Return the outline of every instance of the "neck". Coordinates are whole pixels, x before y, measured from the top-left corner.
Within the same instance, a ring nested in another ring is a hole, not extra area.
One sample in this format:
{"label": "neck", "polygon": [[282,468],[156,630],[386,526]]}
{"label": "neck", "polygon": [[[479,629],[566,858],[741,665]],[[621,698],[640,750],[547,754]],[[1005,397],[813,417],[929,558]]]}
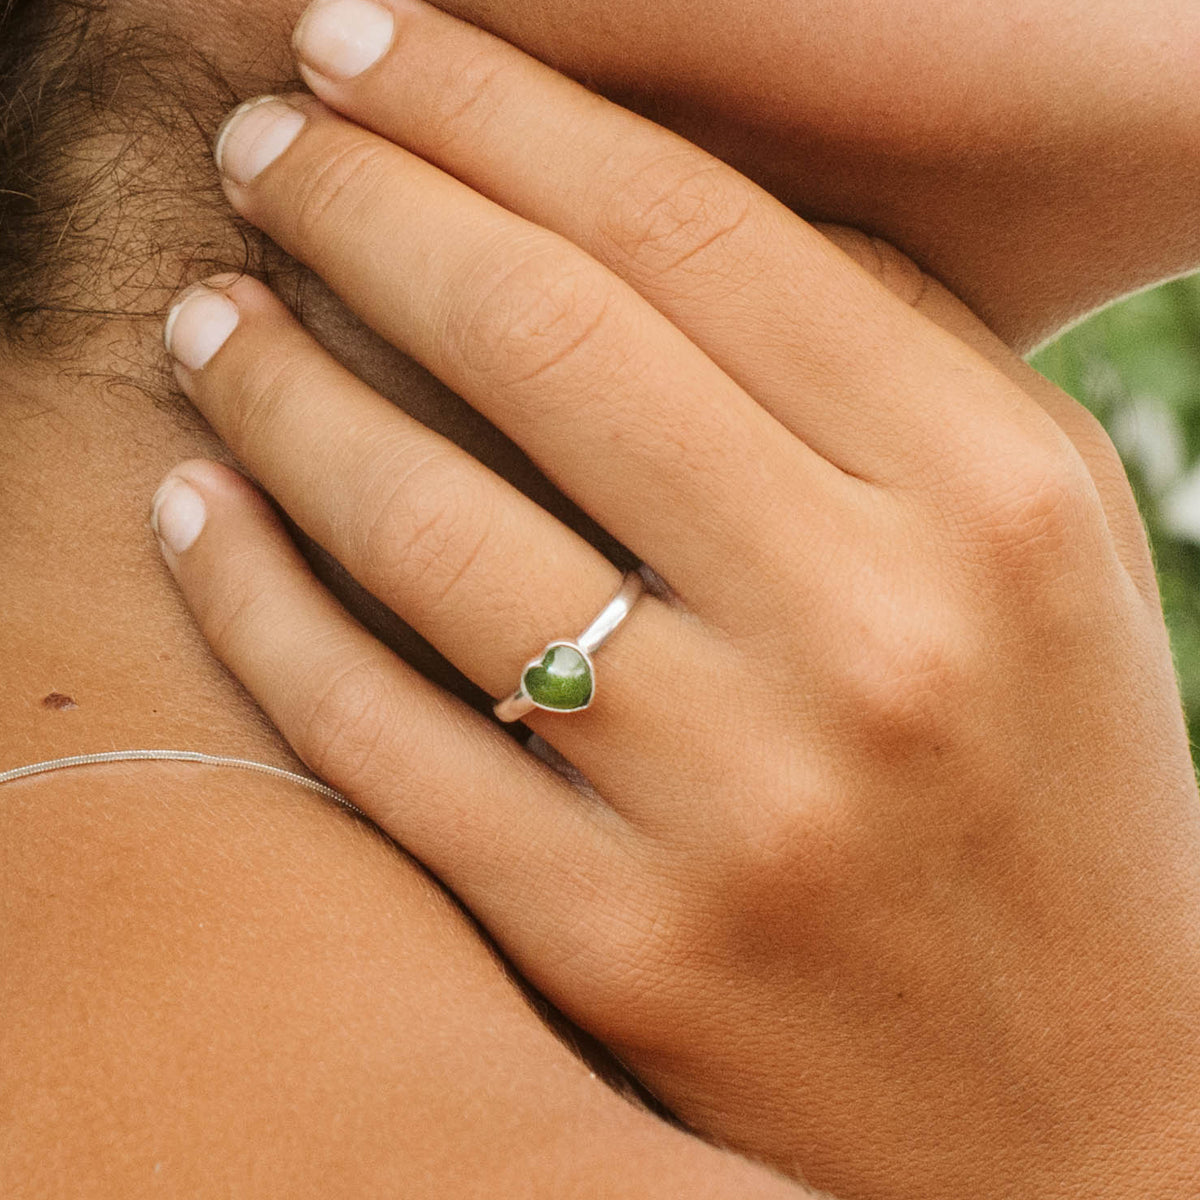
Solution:
{"label": "neck", "polygon": [[[158,553],[147,519],[149,503],[163,476],[181,460],[201,456],[233,463],[229,452],[181,397],[170,398],[158,321],[109,322],[65,364],[46,360],[0,360],[0,663],[0,769],[42,759],[125,748],[173,748],[263,759],[294,767],[294,760],[259,711],[215,660],[197,632]],[[570,506],[508,441],[451,392],[359,325],[317,281],[304,276],[302,311],[316,334],[352,370],[422,422],[457,442],[611,553],[611,541]],[[486,701],[395,617],[355,585],[333,560],[300,538],[315,572],[369,629],[431,678],[470,700]]]}
{"label": "neck", "polygon": [[0,610],[0,768],[76,753],[132,748],[183,748],[291,762],[277,736],[200,641],[161,561],[146,519],[149,501],[161,477],[182,457],[223,455],[221,447],[195,416],[153,404],[117,381],[129,378],[129,363],[110,349],[90,346],[75,370],[39,363],[0,366]]}

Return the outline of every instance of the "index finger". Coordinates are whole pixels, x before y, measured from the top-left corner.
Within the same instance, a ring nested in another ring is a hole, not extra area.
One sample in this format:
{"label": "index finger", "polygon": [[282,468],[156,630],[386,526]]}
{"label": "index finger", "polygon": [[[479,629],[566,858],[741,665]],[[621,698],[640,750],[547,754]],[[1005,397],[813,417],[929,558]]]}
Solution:
{"label": "index finger", "polygon": [[[826,238],[746,177],[681,137],[593,93],[500,39],[418,0],[318,0],[300,21],[295,40],[305,79],[327,104],[455,177],[514,213],[560,234],[619,276],[709,355],[725,372],[812,449],[850,474],[888,484],[903,483],[933,458],[943,465],[959,444],[969,458],[977,453],[977,435],[959,436],[982,417],[1013,423],[1013,396],[996,402],[987,388],[996,382],[989,367],[920,315]],[[955,374],[954,387],[930,387],[939,363]],[[1026,399],[1023,415],[1036,426],[1043,415]],[[961,382],[972,370],[980,386],[968,390]]]}
{"label": "index finger", "polygon": [[[743,388],[820,454],[855,474],[880,477],[883,456],[901,475],[931,452],[944,467],[957,429],[967,431],[975,455],[984,389],[962,387],[964,365],[986,379],[989,365],[1018,386],[1005,394],[999,420],[1012,422],[1014,397],[1035,424],[1046,414],[1069,437],[1097,484],[1122,560],[1149,598],[1158,596],[1142,523],[1119,457],[1099,424],[1084,407],[1037,375],[955,298],[892,248],[856,231],[810,226],[735,170],[669,131],[603,98],[481,29],[416,0],[318,0],[300,21],[295,39],[305,78],[324,102],[447,171],[502,205],[564,235],[623,278],[695,341]],[[987,362],[955,355],[955,386],[929,387],[929,364],[954,349],[948,338],[929,336],[937,326]],[[373,24],[377,43],[357,36]]]}

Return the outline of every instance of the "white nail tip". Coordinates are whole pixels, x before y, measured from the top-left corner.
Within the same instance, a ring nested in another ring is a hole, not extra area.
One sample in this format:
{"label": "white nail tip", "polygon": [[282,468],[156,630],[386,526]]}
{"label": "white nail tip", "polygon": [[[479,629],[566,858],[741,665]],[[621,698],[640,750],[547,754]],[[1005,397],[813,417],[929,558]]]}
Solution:
{"label": "white nail tip", "polygon": [[224,153],[230,132],[244,114],[267,103],[278,100],[275,95],[263,95],[245,102],[236,108],[227,117],[220,128],[214,149],[214,159],[219,171],[225,174],[224,161]]}
{"label": "white nail tip", "polygon": [[390,47],[394,36],[394,16],[389,10],[367,0],[318,0],[303,17],[296,31],[295,42],[297,53],[312,68],[331,79],[344,80],[355,78],[379,61]]}
{"label": "white nail tip", "polygon": [[204,499],[196,489],[179,477],[170,477],[159,489],[152,502],[151,526],[161,542],[173,555],[181,555],[193,546],[203,530],[208,515]]}
{"label": "white nail tip", "polygon": [[239,185],[248,185],[284,154],[307,124],[307,116],[296,107],[275,96],[266,96],[242,106],[232,114],[219,136],[214,153],[219,169],[225,178]]}
{"label": "white nail tip", "polygon": [[240,314],[236,304],[224,294],[201,285],[184,294],[169,314],[164,329],[164,341],[167,351],[186,368],[192,371],[202,370],[225,344],[239,324]]}

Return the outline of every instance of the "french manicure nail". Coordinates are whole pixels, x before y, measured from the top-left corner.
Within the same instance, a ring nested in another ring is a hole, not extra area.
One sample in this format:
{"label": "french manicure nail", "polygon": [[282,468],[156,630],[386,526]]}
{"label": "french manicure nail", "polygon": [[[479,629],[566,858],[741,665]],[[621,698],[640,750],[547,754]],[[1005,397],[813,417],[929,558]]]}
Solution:
{"label": "french manicure nail", "polygon": [[294,35],[294,46],[297,54],[306,65],[330,79],[347,80],[358,76],[379,61],[391,45],[394,34],[394,18],[391,12],[370,0],[316,0],[303,15]]}
{"label": "french manicure nail", "polygon": [[157,537],[172,554],[181,555],[191,548],[203,530],[207,515],[205,501],[197,490],[179,476],[169,476],[159,488],[152,502],[150,522]]}
{"label": "french manicure nail", "polygon": [[226,177],[238,184],[249,184],[288,149],[305,126],[307,119],[303,113],[277,97],[265,96],[247,102],[234,111],[226,121],[217,138],[214,154],[218,168]]}
{"label": "french manicure nail", "polygon": [[236,329],[240,319],[239,307],[226,295],[203,284],[188,290],[172,308],[164,328],[164,340],[167,350],[178,362],[191,371],[203,370]]}

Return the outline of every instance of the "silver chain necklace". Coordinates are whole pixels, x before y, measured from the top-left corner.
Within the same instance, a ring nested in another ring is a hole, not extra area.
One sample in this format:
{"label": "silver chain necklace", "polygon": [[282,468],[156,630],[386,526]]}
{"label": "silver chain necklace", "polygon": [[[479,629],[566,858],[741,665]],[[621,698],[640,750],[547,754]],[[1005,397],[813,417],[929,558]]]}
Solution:
{"label": "silver chain necklace", "polygon": [[0,785],[21,779],[66,769],[109,763],[145,761],[170,761],[244,770],[289,781],[326,797],[358,815],[367,815],[338,792],[317,780],[277,767],[248,760],[211,755],[199,752],[168,750],[132,750],[80,755],[45,761],[0,772]]}

